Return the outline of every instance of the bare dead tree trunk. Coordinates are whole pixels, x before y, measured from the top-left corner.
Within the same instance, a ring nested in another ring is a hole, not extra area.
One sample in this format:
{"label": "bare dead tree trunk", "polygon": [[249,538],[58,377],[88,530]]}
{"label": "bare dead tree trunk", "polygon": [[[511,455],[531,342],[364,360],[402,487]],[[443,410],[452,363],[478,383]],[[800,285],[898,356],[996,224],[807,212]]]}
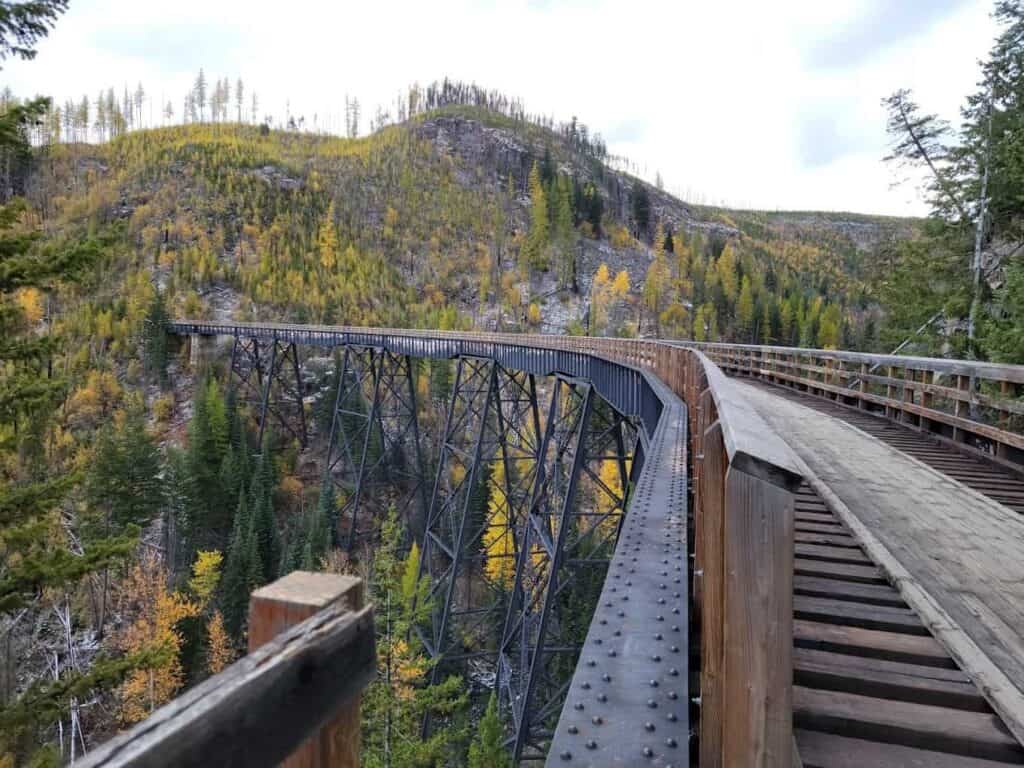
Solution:
{"label": "bare dead tree trunk", "polygon": [[972,263],[973,279],[973,292],[968,321],[968,338],[973,355],[973,341],[975,337],[977,317],[981,298],[982,251],[988,203],[987,192],[991,161],[991,150],[993,93],[990,85],[988,107],[987,132],[979,208],[979,213],[976,221],[974,251]]}

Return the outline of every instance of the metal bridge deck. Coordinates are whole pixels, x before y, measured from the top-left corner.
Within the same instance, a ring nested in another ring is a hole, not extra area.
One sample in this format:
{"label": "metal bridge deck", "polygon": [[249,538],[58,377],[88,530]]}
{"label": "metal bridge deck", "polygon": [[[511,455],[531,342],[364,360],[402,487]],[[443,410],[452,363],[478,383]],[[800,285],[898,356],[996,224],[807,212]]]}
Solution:
{"label": "metal bridge deck", "polygon": [[[986,473],[981,463],[927,442],[905,429],[875,420],[885,442],[823,411],[810,396],[736,382],[768,423],[786,440],[806,464],[811,482],[799,495],[796,507],[794,708],[797,740],[805,766],[888,765],[991,765],[1024,763],[1024,750],[1019,742],[1024,718],[1024,531],[1020,514],[966,484],[977,483],[1002,501],[1015,502],[1016,480]],[[930,465],[905,453],[900,448],[926,449]],[[957,471],[964,483],[945,473]]]}

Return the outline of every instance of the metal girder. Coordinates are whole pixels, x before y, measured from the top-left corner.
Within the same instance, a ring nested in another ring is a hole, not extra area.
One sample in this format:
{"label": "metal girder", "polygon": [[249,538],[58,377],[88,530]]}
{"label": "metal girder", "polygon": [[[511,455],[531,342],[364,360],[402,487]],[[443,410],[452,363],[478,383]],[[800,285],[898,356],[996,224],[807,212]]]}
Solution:
{"label": "metal girder", "polygon": [[379,520],[388,506],[394,504],[410,522],[417,513],[424,516],[427,502],[424,466],[418,421],[414,364],[408,355],[395,355],[380,348],[345,346],[337,377],[324,476],[341,490],[340,518],[348,525],[343,537],[347,550],[352,551],[361,540],[360,519]]}
{"label": "metal girder", "polygon": [[230,373],[234,380],[241,399],[259,407],[258,445],[262,446],[268,418],[270,414],[305,447],[307,443],[307,431],[303,399],[304,391],[296,342],[274,339],[260,343],[260,339],[235,336],[230,359]]}
{"label": "metal girder", "polygon": [[515,534],[528,504],[539,453],[540,421],[537,404],[537,388],[533,375],[507,370],[492,361],[466,357],[458,359],[439,452],[437,471],[422,545],[421,574],[428,577],[431,618],[429,627],[418,628],[423,643],[434,662],[430,679],[437,680],[444,672],[444,662],[472,657],[493,668],[499,638],[494,628],[502,617],[517,554]]}
{"label": "metal girder", "polygon": [[631,425],[596,394],[590,384],[556,378],[545,426],[540,465],[537,472],[528,515],[521,528],[515,580],[509,598],[499,653],[496,685],[503,710],[509,716],[510,734],[507,742],[516,761],[543,758],[564,698],[582,642],[614,548],[628,495],[630,457],[625,448]]}

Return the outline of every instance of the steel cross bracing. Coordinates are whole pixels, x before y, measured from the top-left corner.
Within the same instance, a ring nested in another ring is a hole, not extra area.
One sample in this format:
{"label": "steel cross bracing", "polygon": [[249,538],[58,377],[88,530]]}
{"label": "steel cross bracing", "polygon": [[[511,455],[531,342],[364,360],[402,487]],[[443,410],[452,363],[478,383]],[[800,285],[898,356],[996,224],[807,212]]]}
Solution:
{"label": "steel cross bracing", "polygon": [[[347,455],[371,458],[373,452],[352,450],[361,436],[372,448],[376,435],[416,433],[412,358],[455,361],[456,374],[443,437],[447,452],[422,503],[431,533],[423,538],[423,549],[434,548],[432,589],[441,602],[423,636],[447,664],[477,664],[500,657],[495,683],[504,704],[508,743],[524,759],[540,757],[553,729],[547,761],[553,765],[688,765],[686,523],[686,406],[653,375],[638,368],[545,340],[489,335],[242,323],[174,322],[170,333],[235,336],[232,371],[262,397],[261,422],[275,406],[277,418],[288,422],[288,388],[263,386],[288,370],[276,359],[292,360],[294,381],[299,382],[298,344],[357,352],[338,382],[330,465],[341,484],[365,483],[346,532],[359,534],[368,474],[396,472],[384,449],[382,465],[367,459],[360,470]],[[486,478],[492,487],[487,510],[473,505],[471,492]],[[599,593],[593,618],[569,611]],[[505,616],[500,635],[484,632],[486,616]],[[583,644],[563,642],[573,625],[588,628]],[[411,460],[410,440],[394,439],[405,462]],[[394,408],[395,424],[385,428],[387,406]],[[408,390],[408,399],[373,394]],[[356,391],[361,393],[360,405],[350,408]],[[637,425],[636,442],[630,439],[630,424]]]}
{"label": "steel cross bracing", "polygon": [[361,521],[379,521],[389,505],[394,504],[413,529],[422,526],[427,504],[424,464],[418,421],[415,368],[412,358],[373,347],[345,346],[337,363],[336,378],[324,478],[338,487],[341,493],[342,540],[349,551],[366,540],[359,527]]}
{"label": "steel cross bracing", "polygon": [[589,384],[558,378],[554,382],[541,449],[541,458],[526,520],[520,526],[515,578],[510,592],[498,660],[497,686],[499,698],[512,720],[508,744],[516,760],[543,759],[562,704],[585,630],[616,543],[630,484],[629,465],[639,466],[627,447],[635,444],[630,423],[600,398]]}
{"label": "steel cross bracing", "polygon": [[537,386],[533,375],[510,371],[490,360],[468,357],[457,359],[422,548],[421,573],[430,579],[431,623],[420,633],[426,649],[435,661],[431,679],[442,676],[445,662],[491,657],[492,663],[504,613],[505,595],[516,558],[516,531],[525,514],[538,462],[540,423]]}
{"label": "steel cross bracing", "polygon": [[304,388],[300,370],[297,345],[274,337],[264,340],[235,335],[231,354],[230,371],[237,386],[240,399],[259,409],[258,445],[262,445],[270,414],[305,447],[307,443],[307,432],[303,399]]}

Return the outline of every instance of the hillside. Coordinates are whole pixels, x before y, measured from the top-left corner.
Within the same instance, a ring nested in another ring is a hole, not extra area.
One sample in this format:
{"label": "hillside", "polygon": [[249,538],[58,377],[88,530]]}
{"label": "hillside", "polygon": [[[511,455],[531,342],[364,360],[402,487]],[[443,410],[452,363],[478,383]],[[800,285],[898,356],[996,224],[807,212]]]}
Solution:
{"label": "hillside", "polygon": [[[104,266],[103,291],[90,287],[65,305],[65,317],[80,299],[102,307],[115,297],[110,277],[141,293],[149,280],[167,291],[176,314],[339,323],[427,326],[530,327],[548,332],[583,331],[592,318],[591,332],[691,336],[699,313],[708,337],[818,342],[816,316],[834,304],[847,340],[861,344],[867,299],[865,265],[882,242],[913,233],[911,222],[853,215],[742,212],[693,207],[602,162],[570,136],[479,108],[455,106],[437,110],[356,140],[231,125],[190,125],[133,132],[102,145],[54,145],[27,184],[28,198],[45,215],[49,236],[58,240],[91,233],[117,243]],[[531,246],[531,170],[537,165],[549,218],[539,247]],[[753,320],[737,310],[746,276],[750,281]],[[567,196],[572,221],[558,232],[558,196]],[[621,272],[628,273],[628,291],[611,292],[610,285]],[[715,266],[727,243],[732,249],[727,275]],[[648,273],[665,244],[668,248],[645,292]],[[608,284],[592,285],[602,264],[608,266]]]}

